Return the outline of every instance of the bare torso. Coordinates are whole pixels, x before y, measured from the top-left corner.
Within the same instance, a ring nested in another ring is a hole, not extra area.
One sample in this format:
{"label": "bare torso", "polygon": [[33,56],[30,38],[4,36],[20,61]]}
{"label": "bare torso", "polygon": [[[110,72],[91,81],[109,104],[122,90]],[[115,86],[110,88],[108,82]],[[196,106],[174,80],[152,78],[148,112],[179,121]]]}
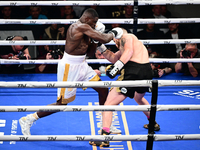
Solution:
{"label": "bare torso", "polygon": [[78,22],[75,23],[70,26],[67,32],[65,48],[65,52],[71,55],[85,55],[87,52],[88,47],[91,42],[90,38],[86,35],[81,32],[81,26],[83,26],[83,24],[78,21]]}
{"label": "bare torso", "polygon": [[[133,44],[134,45],[130,46],[133,52],[132,51],[132,55],[129,61],[133,61],[139,63],[149,63],[149,59],[148,52],[146,48],[141,41],[138,40],[137,37],[132,34],[124,34],[123,37],[129,39],[130,41],[131,39]],[[123,52],[123,49],[120,49],[122,55]]]}

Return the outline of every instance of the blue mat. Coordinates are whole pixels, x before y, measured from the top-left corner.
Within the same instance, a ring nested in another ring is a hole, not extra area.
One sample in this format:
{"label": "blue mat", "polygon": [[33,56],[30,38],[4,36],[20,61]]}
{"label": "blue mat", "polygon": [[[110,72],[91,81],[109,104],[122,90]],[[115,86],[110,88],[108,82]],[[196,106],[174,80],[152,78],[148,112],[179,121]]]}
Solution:
{"label": "blue mat", "polygon": [[[91,129],[98,135],[99,126],[98,126],[101,119],[101,114],[98,112],[93,112],[93,116],[88,113],[90,112],[60,112],[38,120],[31,128],[32,135],[91,135]],[[87,141],[53,141],[55,142],[47,141],[23,142],[13,141],[5,142],[0,141],[0,149],[5,150],[36,150],[88,150],[107,149],[114,150],[118,149],[131,150],[146,150],[146,141],[116,141],[111,142],[111,147],[107,148],[92,147]],[[155,134],[200,134],[200,110],[195,111],[158,111],[156,115],[156,120],[160,125],[162,129]],[[52,88],[28,88],[24,89],[16,88],[0,88],[0,105],[10,105],[15,106],[28,105],[47,105],[56,101],[56,89]],[[194,104],[200,104],[200,90],[199,86],[177,86],[175,87],[160,87],[158,94],[158,104],[174,105],[179,104],[185,105]],[[148,122],[145,116],[142,112],[132,112],[126,111],[124,112],[115,112],[113,122],[118,129],[122,130],[122,135],[145,135],[149,132],[142,126]],[[25,112],[0,112],[0,135],[22,135],[18,120],[20,118],[29,113]],[[200,150],[200,140],[183,140],[181,141],[154,141],[153,150]],[[56,81],[56,74],[26,74],[4,75],[0,74],[0,81]],[[93,89],[89,88],[85,91],[78,89],[76,100],[69,104],[71,105],[98,105],[98,97],[96,92]],[[159,79],[169,80],[199,80],[200,77],[194,78],[180,74],[173,73]],[[137,105],[134,99],[127,98],[121,105]],[[146,93],[145,98],[151,103],[151,93]],[[106,81],[111,80],[104,75],[101,80]],[[91,119],[94,124],[94,130],[91,124]]]}

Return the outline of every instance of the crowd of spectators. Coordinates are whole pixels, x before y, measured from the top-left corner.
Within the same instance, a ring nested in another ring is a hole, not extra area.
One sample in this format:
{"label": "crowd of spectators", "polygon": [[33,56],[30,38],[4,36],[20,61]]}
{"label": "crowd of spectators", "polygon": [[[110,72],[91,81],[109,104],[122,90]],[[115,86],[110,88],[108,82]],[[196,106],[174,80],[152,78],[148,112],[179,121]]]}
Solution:
{"label": "crowd of spectators", "polygon": [[[125,6],[61,6],[21,6],[17,7],[5,6],[0,7],[0,19],[77,19],[80,17],[84,10],[91,7],[97,11],[100,19],[126,19],[133,18],[133,6],[127,6],[129,5]],[[170,24],[152,24],[138,25],[138,31],[136,36],[140,39],[144,40],[147,39],[181,39],[200,38],[195,32],[195,30],[191,30],[191,24],[168,23]],[[33,34],[35,40],[64,40],[66,37],[66,33],[68,28],[70,24],[44,24],[40,25],[32,24],[16,24],[18,25],[6,24],[7,25],[0,24],[0,30],[31,30]],[[179,58],[181,53],[183,49],[187,49],[186,44],[162,44],[158,45],[145,45],[148,50],[150,58]],[[156,5],[152,6],[140,6],[138,12],[138,18],[171,18],[175,18],[167,8],[167,6]],[[64,45],[52,46],[47,46],[37,46],[37,59],[58,59],[62,58],[62,54],[64,50]],[[181,72],[176,69],[174,64],[156,64],[156,66],[160,66],[160,68],[155,67],[153,63],[151,68],[158,68],[155,70],[162,70],[161,76],[166,73],[175,72]],[[125,28],[129,32],[133,32],[133,24],[106,24],[106,32],[115,27],[121,27]],[[56,72],[56,65],[51,67],[47,67],[47,65],[37,65],[33,72],[39,73],[40,72]],[[115,46],[110,46],[109,44],[108,49],[115,51],[117,50]],[[197,50],[197,54],[194,56],[199,55],[198,45],[196,45]],[[58,53],[58,57],[54,57],[54,52]],[[5,59],[1,53],[0,57]],[[200,73],[200,70],[197,69],[197,72]],[[13,36],[12,34],[7,36]],[[0,71],[2,73],[2,68]],[[94,56],[94,58],[98,58]]]}

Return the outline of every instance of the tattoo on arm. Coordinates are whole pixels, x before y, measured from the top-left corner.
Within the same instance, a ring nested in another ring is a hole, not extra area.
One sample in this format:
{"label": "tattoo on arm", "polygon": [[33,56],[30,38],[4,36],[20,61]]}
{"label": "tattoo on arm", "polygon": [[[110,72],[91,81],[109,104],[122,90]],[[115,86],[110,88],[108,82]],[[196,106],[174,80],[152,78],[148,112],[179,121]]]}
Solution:
{"label": "tattoo on arm", "polygon": [[122,38],[121,41],[121,45],[123,48],[127,40],[124,38]]}

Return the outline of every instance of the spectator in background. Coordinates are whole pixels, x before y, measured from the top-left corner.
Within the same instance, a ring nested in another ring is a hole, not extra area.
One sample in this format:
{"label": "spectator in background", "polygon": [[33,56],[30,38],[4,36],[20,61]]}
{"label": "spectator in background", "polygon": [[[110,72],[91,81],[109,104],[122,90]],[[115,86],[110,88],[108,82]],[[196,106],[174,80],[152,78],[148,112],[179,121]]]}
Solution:
{"label": "spectator in background", "polygon": [[25,19],[48,19],[46,15],[41,14],[41,7],[37,6],[34,6],[30,7],[30,11],[29,9],[30,16],[29,16]]}
{"label": "spectator in background", "polygon": [[[57,73],[57,64],[37,64],[35,70],[36,73]],[[47,53],[42,56],[39,58],[37,59],[45,59],[49,60],[54,59],[61,59],[63,55],[64,54],[60,51],[47,50]]]}
{"label": "spectator in background", "polygon": [[106,17],[111,18],[117,18],[125,14],[124,6],[120,6],[122,5],[118,6],[110,6],[107,8],[108,16]]}
{"label": "spectator in background", "polygon": [[[177,23],[171,23],[169,24],[168,25],[169,31],[165,34],[165,38],[168,39],[188,39],[193,37],[192,33],[189,29],[189,28],[181,26]],[[178,44],[172,44],[164,45],[166,48],[164,52],[163,50],[163,55],[167,58],[177,58],[177,54],[179,54],[179,53],[185,46],[185,44],[181,44],[177,43]]]}
{"label": "spectator in background", "polygon": [[[44,29],[48,26],[44,25],[38,25],[33,24],[29,25],[26,25],[26,27],[30,30],[32,30],[34,37],[35,40],[40,40],[41,37],[44,32]],[[48,19],[47,16],[41,14],[41,7],[37,6],[31,6],[29,10],[30,16],[29,16],[25,19]]]}
{"label": "spectator in background", "polygon": [[[31,57],[29,53],[28,47],[23,45],[13,45],[9,46],[0,46],[0,58],[3,59],[10,59],[14,60],[23,59],[30,59]],[[2,65],[1,68],[1,73],[7,73],[5,74],[14,73],[24,73],[24,69],[23,65],[19,64],[20,65],[10,64],[6,65]],[[23,40],[28,40],[27,37],[17,36],[9,36],[5,39],[8,40],[12,41]]]}
{"label": "spectator in background", "polygon": [[[63,6],[61,10],[63,11],[61,13],[62,17],[60,18],[65,19],[78,19],[78,17],[76,15],[75,11],[73,10],[73,6],[64,6],[64,8]],[[65,30],[64,34],[66,34],[66,33],[68,29],[71,24],[65,24],[64,26]]]}
{"label": "spectator in background", "polygon": [[152,8],[153,18],[167,18],[161,14],[161,5],[154,5]]}
{"label": "spectator in background", "polygon": [[83,15],[83,13],[86,9],[91,8],[95,9],[98,14],[99,14],[99,18],[103,19],[106,18],[107,18],[106,9],[102,8],[104,7],[98,6],[93,5],[91,6],[86,6],[85,8],[82,12]]}
{"label": "spectator in background", "polygon": [[[9,6],[4,6],[6,7],[2,7],[1,12],[0,20],[1,19],[15,19],[15,14],[14,16],[13,8]],[[6,24],[0,24],[0,30],[16,30],[22,25],[18,25]]]}
{"label": "spectator in background", "polygon": [[[164,34],[163,31],[161,31],[155,27],[155,24],[146,24],[143,30],[138,32],[137,35],[138,39],[144,39],[142,40],[153,39],[162,39],[164,38]],[[157,45],[145,45],[148,51],[150,57],[151,53],[152,54],[156,55],[158,57],[162,57],[162,52],[164,48],[164,47],[165,46],[161,45],[155,44]]]}
{"label": "spectator in background", "polygon": [[[162,19],[167,18],[161,14],[161,5],[153,5],[152,8],[152,14],[146,18],[149,18]],[[156,24],[155,26],[160,30],[162,30],[165,34],[168,30],[167,24]]]}
{"label": "spectator in background", "polygon": [[2,13],[1,18],[4,19],[14,19],[14,16],[12,15],[14,15],[12,11],[12,8],[10,6],[6,6],[2,8],[1,13]]}
{"label": "spectator in background", "polygon": [[[184,75],[192,75],[193,77],[197,77],[200,73],[200,63],[194,63],[188,62],[190,63],[176,63],[175,68],[176,73],[184,73]],[[190,59],[195,58],[200,58],[200,49],[197,48],[197,44],[193,44],[190,43],[186,44],[185,48],[179,52],[179,57],[182,58],[186,58]]]}
{"label": "spectator in background", "polygon": [[[133,19],[133,6],[129,5],[126,5],[124,8],[125,13],[120,15],[118,18],[131,19]],[[133,29],[133,24],[123,24],[120,26],[126,29],[130,29],[128,30]]]}
{"label": "spectator in background", "polygon": [[[65,38],[65,28],[63,26],[56,24],[52,24],[44,30],[44,33],[42,37],[43,40],[64,40]],[[49,46],[47,45],[43,47],[40,47],[38,57],[41,58],[39,57],[44,57],[44,55],[46,55],[49,50],[52,50],[57,51],[58,49],[63,52],[64,52],[64,46],[62,45],[53,45]]]}
{"label": "spectator in background", "polygon": [[[89,64],[94,70],[98,75],[98,76],[105,75],[105,71],[107,64]],[[95,53],[95,58],[98,59],[104,59],[106,58],[102,55],[104,54],[100,54],[102,53],[97,49]]]}
{"label": "spectator in background", "polygon": [[162,5],[161,8],[161,15],[167,18],[173,17],[171,15],[171,12],[168,10],[166,5]]}
{"label": "spectator in background", "polygon": [[[168,63],[151,63],[151,67],[153,71],[153,77],[159,78],[163,76],[172,72],[173,70],[170,66],[170,64]],[[152,54],[151,53],[150,58],[158,58],[160,57],[156,56],[156,54]]]}
{"label": "spectator in background", "polygon": [[78,18],[74,10],[73,11],[73,6],[64,6],[64,10],[62,19],[78,19]]}

